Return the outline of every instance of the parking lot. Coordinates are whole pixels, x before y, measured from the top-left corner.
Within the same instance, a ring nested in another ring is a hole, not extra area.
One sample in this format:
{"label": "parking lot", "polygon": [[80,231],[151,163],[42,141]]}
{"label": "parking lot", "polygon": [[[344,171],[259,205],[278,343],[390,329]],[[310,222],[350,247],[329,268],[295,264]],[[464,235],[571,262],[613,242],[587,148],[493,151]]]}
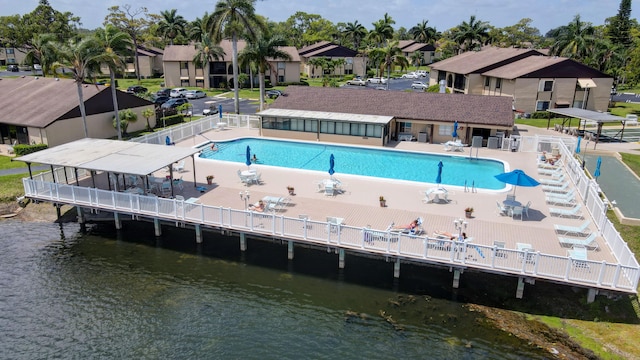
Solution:
{"label": "parking lot", "polygon": [[386,84],[372,84],[368,82],[366,86],[346,85],[341,86],[347,88],[358,88],[360,89],[365,88],[373,90],[387,90],[387,84],[389,91],[399,91],[412,90],[417,92],[423,90],[417,89],[415,90],[411,88],[411,84],[415,81],[420,81],[428,85],[429,78],[425,77],[421,77],[417,79],[411,79],[393,78]]}

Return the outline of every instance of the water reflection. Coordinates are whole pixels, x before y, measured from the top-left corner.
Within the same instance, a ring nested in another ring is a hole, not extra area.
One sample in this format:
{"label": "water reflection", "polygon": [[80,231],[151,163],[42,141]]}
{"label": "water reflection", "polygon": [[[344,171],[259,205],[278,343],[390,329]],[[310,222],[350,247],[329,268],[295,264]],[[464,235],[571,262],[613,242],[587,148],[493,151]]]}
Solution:
{"label": "water reflection", "polygon": [[[41,358],[64,357],[74,353],[89,358],[324,358],[490,358],[495,359],[544,358],[543,354],[498,331],[482,326],[477,314],[467,311],[461,303],[439,299],[438,292],[446,293],[445,288],[409,293],[405,283],[426,270],[407,268],[407,280],[392,280],[392,263],[349,257],[346,270],[338,271],[336,254],[297,248],[294,261],[287,261],[286,246],[249,240],[249,251],[240,253],[237,241],[206,232],[204,244],[196,246],[193,232],[168,228],[161,239],[153,237],[153,228],[144,224],[118,232],[107,226],[91,227],[83,234],[77,224],[64,224],[0,222],[0,289],[0,358]],[[394,288],[405,293],[387,290]]]}

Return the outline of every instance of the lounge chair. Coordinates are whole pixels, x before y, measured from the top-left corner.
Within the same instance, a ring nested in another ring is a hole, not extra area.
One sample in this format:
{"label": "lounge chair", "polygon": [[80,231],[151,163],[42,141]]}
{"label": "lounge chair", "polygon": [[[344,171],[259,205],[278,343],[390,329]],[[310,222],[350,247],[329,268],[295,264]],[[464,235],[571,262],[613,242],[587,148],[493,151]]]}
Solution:
{"label": "lounge chair", "polygon": [[565,178],[564,180],[564,175],[563,175],[557,179],[539,179],[538,182],[543,185],[552,186],[561,186],[565,184],[566,182]]}
{"label": "lounge chair", "polygon": [[543,191],[550,192],[559,192],[564,193],[568,192],[569,183],[565,181],[564,185],[560,186],[544,185],[542,185],[542,187]]}
{"label": "lounge chair", "polygon": [[552,164],[545,162],[541,162],[538,164],[538,168],[544,169],[551,170],[559,169],[560,168],[562,164],[562,160],[561,159],[559,160],[554,162],[554,164]]}
{"label": "lounge chair", "polygon": [[567,247],[577,245],[582,245],[588,249],[592,249],[594,250],[598,248],[598,244],[595,240],[597,236],[597,233],[592,233],[586,238],[582,239],[563,237],[558,237],[560,244]]}
{"label": "lounge chair", "polygon": [[547,196],[545,201],[549,204],[564,206],[576,206],[576,204],[575,197],[570,197],[566,198],[562,197]]}
{"label": "lounge chair", "polygon": [[577,214],[581,211],[581,204],[579,204],[572,209],[570,209],[550,208],[550,214],[553,215],[560,217],[581,217],[583,216]]}
{"label": "lounge chair", "polygon": [[588,229],[591,223],[588,219],[581,225],[576,227],[574,226],[570,226],[560,225],[554,224],[554,229],[555,227],[556,232],[566,234],[574,234],[578,236],[586,236],[585,230],[589,230]]}
{"label": "lounge chair", "polygon": [[564,175],[564,173],[563,168],[559,167],[555,169],[550,169],[540,168],[538,169],[538,173],[541,175],[556,177],[563,175]]}

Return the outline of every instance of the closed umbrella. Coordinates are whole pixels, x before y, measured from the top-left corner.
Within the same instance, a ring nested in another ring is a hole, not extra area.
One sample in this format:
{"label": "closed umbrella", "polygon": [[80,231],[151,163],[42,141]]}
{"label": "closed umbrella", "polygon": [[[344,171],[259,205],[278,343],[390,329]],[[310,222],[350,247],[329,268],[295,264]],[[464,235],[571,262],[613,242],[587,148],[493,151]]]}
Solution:
{"label": "closed umbrella", "polygon": [[328,172],[331,175],[333,175],[335,172],[334,168],[335,164],[335,158],[333,154],[330,155],[329,164],[330,166]]}
{"label": "closed umbrella", "polygon": [[600,155],[597,160],[596,167],[594,173],[594,177],[596,178],[596,182],[597,180],[600,175],[600,171],[602,160]]}
{"label": "closed umbrella", "polygon": [[438,166],[438,174],[437,172],[436,182],[437,184],[441,184],[442,180],[442,171],[443,165],[442,161],[440,161],[437,166]]}
{"label": "closed umbrella", "polygon": [[222,104],[218,105],[218,108],[219,118],[222,119],[222,105],[220,105]]}
{"label": "closed umbrella", "polygon": [[577,141],[577,145],[575,151],[576,154],[579,154],[581,150],[580,149],[581,141],[582,137],[580,136],[578,136]]}
{"label": "closed umbrella", "polygon": [[452,136],[454,139],[458,137],[457,131],[458,127],[458,123],[456,120],[454,123],[453,129]]}
{"label": "closed umbrella", "polygon": [[247,146],[246,151],[246,162],[245,162],[247,166],[250,166],[251,164],[251,151],[250,146]]}
{"label": "closed umbrella", "polygon": [[528,175],[523,171],[518,169],[513,170],[513,171],[496,175],[495,176],[496,179],[504,183],[515,185],[514,188],[514,194],[515,196],[516,187],[519,186],[530,187],[534,187],[540,185],[538,181]]}

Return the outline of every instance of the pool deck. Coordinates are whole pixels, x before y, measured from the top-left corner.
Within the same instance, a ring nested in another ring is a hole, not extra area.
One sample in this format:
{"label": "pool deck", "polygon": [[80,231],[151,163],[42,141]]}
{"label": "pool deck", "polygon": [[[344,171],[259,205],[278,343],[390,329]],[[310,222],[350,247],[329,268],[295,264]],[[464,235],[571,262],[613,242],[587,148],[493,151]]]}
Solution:
{"label": "pool deck", "polygon": [[[337,174],[333,174],[345,184],[346,191],[330,198],[317,190],[316,181],[330,177],[326,172],[308,171],[271,167],[258,164],[250,166],[262,174],[262,184],[246,186],[240,181],[236,170],[248,168],[242,164],[196,158],[196,172],[198,185],[206,184],[205,177],[210,174],[215,175],[214,184],[204,193],[198,192],[193,185],[193,170],[191,161],[187,161],[184,173],[174,173],[174,177],[183,177],[185,183],[184,190],[176,192],[187,198],[196,197],[203,204],[241,209],[245,206],[238,193],[250,191],[250,204],[268,195],[290,197],[290,203],[280,215],[296,218],[303,214],[314,220],[325,221],[327,216],[344,218],[347,225],[385,230],[392,221],[396,224],[406,224],[418,217],[424,218],[423,228],[430,237],[437,230],[455,233],[454,219],[464,218],[464,209],[472,206],[475,210],[471,219],[464,219],[469,223],[466,231],[476,244],[493,245],[493,241],[504,241],[508,249],[516,249],[516,243],[530,243],[534,249],[543,253],[567,256],[567,248],[560,246],[553,224],[579,226],[587,219],[592,220],[586,211],[582,211],[583,219],[551,217],[542,187],[527,188],[519,186],[516,190],[517,200],[524,204],[531,200],[530,215],[522,220],[498,215],[496,202],[500,202],[513,190],[465,192],[463,187],[445,186],[449,192],[450,203],[423,203],[423,191],[432,186],[420,183]],[[518,168],[536,178],[545,178],[537,173],[536,153],[512,152],[482,148],[479,152],[480,157],[499,159],[508,162],[511,170]],[[211,140],[215,141],[258,135],[256,130],[234,128],[221,131],[211,131],[177,143],[177,146],[191,147]],[[469,148],[464,152],[444,152],[444,145],[413,142],[389,143],[388,148],[433,153],[464,154],[469,155]],[[602,238],[597,238],[599,249],[588,253],[588,260],[617,262]],[[382,195],[387,201],[387,207],[380,207],[378,198]],[[295,195],[289,196],[286,187],[295,186]],[[548,135],[560,135],[554,131],[543,130]],[[169,172],[158,172],[155,176],[165,176]],[[604,144],[598,144],[599,150],[604,151]],[[591,224],[590,230],[596,231],[595,225]]]}

